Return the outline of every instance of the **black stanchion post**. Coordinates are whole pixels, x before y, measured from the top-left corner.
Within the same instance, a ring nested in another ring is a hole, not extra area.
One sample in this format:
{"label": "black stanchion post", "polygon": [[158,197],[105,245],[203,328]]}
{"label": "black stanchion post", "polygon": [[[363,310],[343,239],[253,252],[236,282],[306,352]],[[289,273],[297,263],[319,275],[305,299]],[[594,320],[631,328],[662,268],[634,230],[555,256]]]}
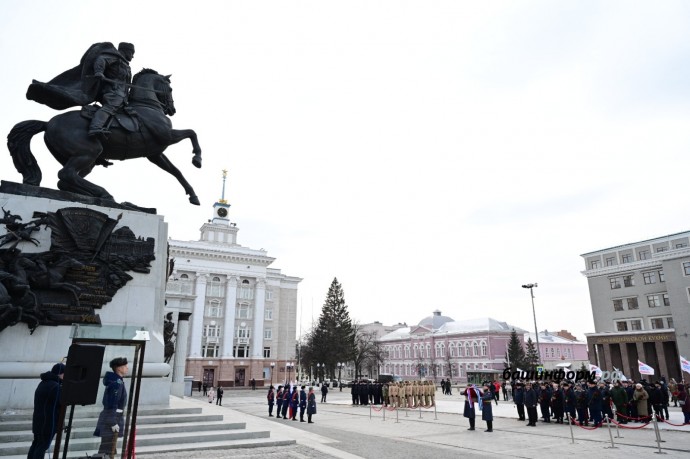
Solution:
{"label": "black stanchion post", "polygon": [[571,443],[574,444],[575,442],[574,438],[574,434],[572,424],[572,419],[570,413],[568,413],[567,418],[568,418],[570,431],[571,437]]}
{"label": "black stanchion post", "polygon": [[608,449],[615,449],[617,448],[614,444],[613,436],[611,431],[610,420],[607,413],[606,413],[605,418],[607,424],[608,432],[610,437],[611,445],[610,447],[605,447]]}

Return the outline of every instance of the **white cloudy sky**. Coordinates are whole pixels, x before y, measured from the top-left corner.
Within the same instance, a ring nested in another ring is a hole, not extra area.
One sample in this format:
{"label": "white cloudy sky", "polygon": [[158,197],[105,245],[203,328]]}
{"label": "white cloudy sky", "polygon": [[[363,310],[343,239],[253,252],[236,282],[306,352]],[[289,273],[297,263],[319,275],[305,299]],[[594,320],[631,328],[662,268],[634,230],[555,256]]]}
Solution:
{"label": "white cloudy sky", "polygon": [[[158,208],[170,224],[172,238],[195,240],[221,190],[221,169],[229,169],[228,195],[243,246],[267,249],[283,272],[305,278],[299,290],[303,324],[318,314],[333,276],[342,282],[352,317],[360,322],[415,323],[436,309],[456,319],[489,316],[529,329],[533,328],[529,294],[520,284],[538,282],[536,302],[539,329],[569,329],[581,338],[593,328],[581,253],[689,229],[687,192],[690,115],[689,91],[690,3],[679,1],[335,1],[115,2],[10,0],[3,2],[0,23],[1,92],[0,131],[7,133],[19,120],[51,118],[56,112],[23,97],[31,79],[46,81],[77,63],[90,44],[100,41],[131,41],[137,46],[133,70],[149,67],[172,75],[177,112],[175,127],[196,129],[205,154],[201,171],[191,166],[191,146],[187,141],[168,149],[167,154],[193,184],[203,206],[191,207],[177,181],[143,159],[96,170],[90,177],[120,200]],[[31,144],[44,171],[44,186],[55,187],[57,166],[38,135]],[[0,175],[4,180],[21,181],[7,153],[0,156]]]}

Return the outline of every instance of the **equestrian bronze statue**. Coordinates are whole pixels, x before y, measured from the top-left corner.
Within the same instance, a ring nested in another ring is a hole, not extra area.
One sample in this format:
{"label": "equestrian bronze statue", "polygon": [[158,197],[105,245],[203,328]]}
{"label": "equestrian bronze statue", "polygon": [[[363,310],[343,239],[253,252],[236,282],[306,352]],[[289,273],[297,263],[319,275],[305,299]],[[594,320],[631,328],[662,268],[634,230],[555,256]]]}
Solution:
{"label": "equestrian bronze statue", "polygon": [[176,114],[169,77],[145,68],[130,79],[129,63],[134,56],[134,45],[121,42],[117,49],[110,43],[98,43],[91,46],[84,55],[79,65],[59,75],[47,83],[35,81],[28,87],[27,98],[59,110],[82,105],[81,110],[70,111],[57,115],[48,121],[29,120],[17,123],[8,135],[8,145],[16,170],[23,175],[23,184],[39,186],[42,179],[41,171],[29,145],[33,135],[44,132],[44,141],[49,151],[64,166],[58,173],[58,189],[113,201],[112,195],[105,189],[85,179],[96,165],[111,166],[110,160],[125,160],[144,157],[176,178],[184,189],[191,204],[200,205],[199,200],[190,184],[164,153],[167,147],[189,138],[193,147],[193,166],[201,168],[201,150],[194,130],[174,130],[168,117]]}

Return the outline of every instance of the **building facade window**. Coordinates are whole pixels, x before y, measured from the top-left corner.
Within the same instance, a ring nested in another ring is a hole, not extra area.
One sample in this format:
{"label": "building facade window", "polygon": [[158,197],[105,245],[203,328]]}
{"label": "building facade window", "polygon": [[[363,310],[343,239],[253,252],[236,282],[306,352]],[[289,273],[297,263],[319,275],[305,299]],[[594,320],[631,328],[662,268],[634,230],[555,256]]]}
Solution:
{"label": "building facade window", "polygon": [[675,245],[675,248],[678,249],[686,247],[688,245],[685,243],[679,243]]}
{"label": "building facade window", "polygon": [[669,296],[667,293],[663,293],[665,294],[662,294],[663,305],[666,306],[670,306],[670,301]]}
{"label": "building facade window", "polygon": [[265,300],[268,301],[272,301],[273,299],[273,293],[272,291],[267,289],[266,291],[265,289]]}
{"label": "building facade window", "polygon": [[606,266],[614,266],[615,264],[615,257],[609,257],[605,259]]}
{"label": "building facade window", "polygon": [[686,276],[690,275],[690,262],[685,262],[682,264],[684,276],[685,275]]}
{"label": "building facade window", "polygon": [[656,250],[657,253],[664,252],[668,250],[668,247],[663,246],[661,247],[657,247]]}
{"label": "building facade window", "polygon": [[600,268],[600,261],[596,260],[592,261],[590,262],[591,269],[596,269]]}
{"label": "building facade window", "polygon": [[217,318],[222,317],[222,313],[221,302],[218,300],[211,300],[207,306],[206,309],[206,314],[204,314],[208,317],[212,317]]}
{"label": "building facade window", "polygon": [[220,277],[213,277],[212,280],[207,283],[206,290],[206,296],[211,297],[224,297],[224,286],[221,282]]}
{"label": "building facade window", "polygon": [[410,346],[408,345],[406,345],[404,349],[405,358],[408,359],[410,358]]}
{"label": "building facade window", "polygon": [[635,310],[639,308],[638,301],[636,297],[626,298],[627,306],[628,310]]}
{"label": "building facade window", "polygon": [[266,309],[264,315],[265,313],[265,315],[264,319],[269,321],[273,320],[273,310],[271,309]]}
{"label": "building facade window", "polygon": [[618,277],[614,277],[616,278],[609,278],[611,290],[612,289],[619,289],[621,288],[621,284],[620,280],[622,280]]}
{"label": "building facade window", "polygon": [[644,272],[643,275],[643,280],[646,285],[652,284],[656,283],[656,272]]}
{"label": "building facade window", "polygon": [[673,318],[671,317],[667,317],[667,322],[668,328],[674,328],[673,322]]}
{"label": "building facade window", "polygon": [[632,255],[630,254],[623,254],[621,257],[621,262],[624,263],[628,263],[632,262]]}
{"label": "building facade window", "polygon": [[659,281],[663,283],[665,280],[664,272],[663,270],[659,270],[658,273]]}
{"label": "building facade window", "polygon": [[623,304],[623,300],[621,299],[614,299],[613,302],[614,311],[623,311],[624,309]]}
{"label": "building facade window", "polygon": [[270,358],[271,356],[271,348],[269,347],[264,347],[263,350],[263,357],[266,358]]}
{"label": "building facade window", "polygon": [[631,330],[636,331],[642,330],[642,321],[638,319],[632,319],[634,320],[630,320],[630,322]]}
{"label": "building facade window", "polygon": [[628,329],[627,322],[623,321],[618,321],[620,322],[616,322],[616,327],[617,331],[627,331]]}
{"label": "building facade window", "polygon": [[648,250],[642,250],[638,252],[638,259],[641,260],[645,260],[649,258],[649,254],[650,254]]}
{"label": "building facade window", "polygon": [[254,291],[251,287],[243,286],[239,288],[239,290],[238,295],[239,299],[248,300],[253,300],[254,296]]}
{"label": "building facade window", "polygon": [[663,329],[664,327],[664,322],[663,318],[650,318],[650,321],[651,329]]}
{"label": "building facade window", "polygon": [[272,329],[270,328],[265,328],[264,331],[264,340],[271,340],[272,338]]}
{"label": "building facade window", "polygon": [[219,348],[218,344],[204,344],[202,347],[202,353],[203,357],[208,358],[217,358],[219,355]]}
{"label": "building facade window", "polygon": [[203,333],[203,337],[212,338],[219,338],[221,335],[221,327],[218,325],[207,324],[204,328]]}
{"label": "building facade window", "polygon": [[482,342],[481,345],[481,356],[486,356],[487,354],[487,344],[484,342]]}
{"label": "building facade window", "polygon": [[246,303],[241,303],[236,309],[236,318],[241,319],[251,319],[252,317],[250,305]]}
{"label": "building facade window", "polygon": [[233,347],[233,356],[237,358],[244,358],[249,357],[249,346],[247,345],[237,345]]}
{"label": "building facade window", "polygon": [[633,275],[625,275],[627,276],[623,276],[623,280],[625,288],[626,287],[631,287],[635,285],[634,283],[634,279]]}
{"label": "building facade window", "polygon": [[647,297],[648,305],[651,308],[661,307],[661,300],[659,296],[660,295],[648,295]]}

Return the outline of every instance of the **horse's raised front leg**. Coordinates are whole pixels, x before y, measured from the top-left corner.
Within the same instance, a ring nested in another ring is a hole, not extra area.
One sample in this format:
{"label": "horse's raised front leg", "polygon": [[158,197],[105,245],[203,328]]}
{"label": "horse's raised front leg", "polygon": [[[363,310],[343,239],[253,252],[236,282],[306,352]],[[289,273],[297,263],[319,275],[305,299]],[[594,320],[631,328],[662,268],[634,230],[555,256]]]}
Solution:
{"label": "horse's raised front leg", "polygon": [[181,173],[164,154],[161,153],[160,155],[150,156],[147,159],[162,169],[175,177],[183,187],[187,195],[189,195],[189,202],[195,205],[200,205],[200,202],[193,189]]}
{"label": "horse's raised front leg", "polygon": [[177,143],[184,139],[189,138],[192,143],[194,156],[192,162],[193,165],[198,168],[201,168],[202,161],[201,154],[201,148],[198,142],[197,135],[195,131],[191,129],[180,130],[172,129],[171,132],[171,144]]}

